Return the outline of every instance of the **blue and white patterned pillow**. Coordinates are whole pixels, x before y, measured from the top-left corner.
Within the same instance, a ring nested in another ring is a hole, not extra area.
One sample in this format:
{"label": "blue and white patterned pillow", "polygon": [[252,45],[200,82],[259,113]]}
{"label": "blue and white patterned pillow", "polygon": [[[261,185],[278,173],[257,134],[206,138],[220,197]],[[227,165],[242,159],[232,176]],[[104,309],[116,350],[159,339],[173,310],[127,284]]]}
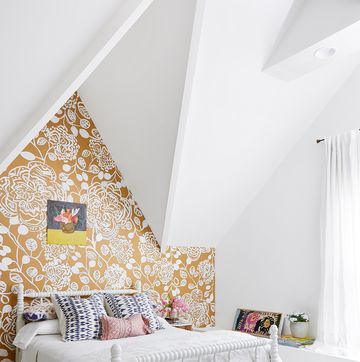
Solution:
{"label": "blue and white patterned pillow", "polygon": [[152,304],[147,294],[143,293],[139,293],[132,296],[128,296],[114,295],[105,293],[105,304],[108,314],[113,317],[120,318],[126,318],[134,314],[141,314],[149,320],[150,327],[152,330],[156,330],[163,329],[162,325],[153,309]]}
{"label": "blue and white patterned pillow", "polygon": [[107,314],[104,305],[104,298],[102,294],[93,294],[90,298],[86,299],[64,296],[54,294],[52,298],[59,320],[62,337],[64,341],[77,341],[93,339],[99,339],[102,333],[101,326],[101,317]]}
{"label": "blue and white patterned pillow", "polygon": [[56,319],[57,317],[55,309],[53,303],[52,303],[47,300],[44,301],[40,300],[40,301],[35,299],[32,303],[31,305],[26,306],[23,315],[25,322],[36,322],[45,320]]}
{"label": "blue and white patterned pillow", "polygon": [[23,317],[25,321],[26,322],[35,322],[47,320],[48,318],[46,313],[41,311],[27,311],[23,313]]}

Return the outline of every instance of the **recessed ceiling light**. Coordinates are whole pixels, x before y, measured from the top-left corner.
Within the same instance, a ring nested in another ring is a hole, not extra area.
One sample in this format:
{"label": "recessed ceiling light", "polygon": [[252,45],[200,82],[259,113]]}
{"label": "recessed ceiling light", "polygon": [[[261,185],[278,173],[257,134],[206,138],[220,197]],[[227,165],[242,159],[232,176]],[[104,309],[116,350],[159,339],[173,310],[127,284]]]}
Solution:
{"label": "recessed ceiling light", "polygon": [[314,52],[314,57],[315,57],[322,60],[325,59],[327,59],[335,55],[336,54],[336,50],[335,48],[327,47],[323,47],[318,49]]}

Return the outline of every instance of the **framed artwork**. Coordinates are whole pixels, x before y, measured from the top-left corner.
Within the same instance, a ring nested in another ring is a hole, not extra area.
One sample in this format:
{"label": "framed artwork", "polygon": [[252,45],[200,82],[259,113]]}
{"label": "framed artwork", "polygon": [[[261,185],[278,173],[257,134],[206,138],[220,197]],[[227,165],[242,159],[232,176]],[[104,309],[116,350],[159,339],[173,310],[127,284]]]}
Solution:
{"label": "framed artwork", "polygon": [[86,205],[82,204],[69,202],[48,200],[47,205],[47,240],[48,244],[79,245],[86,245]]}
{"label": "framed artwork", "polygon": [[246,309],[237,309],[233,326],[233,330],[242,332],[250,334],[257,336],[266,337],[270,337],[270,327],[275,324],[278,328],[280,333],[282,328],[284,317],[282,313],[271,312],[250,310]]}

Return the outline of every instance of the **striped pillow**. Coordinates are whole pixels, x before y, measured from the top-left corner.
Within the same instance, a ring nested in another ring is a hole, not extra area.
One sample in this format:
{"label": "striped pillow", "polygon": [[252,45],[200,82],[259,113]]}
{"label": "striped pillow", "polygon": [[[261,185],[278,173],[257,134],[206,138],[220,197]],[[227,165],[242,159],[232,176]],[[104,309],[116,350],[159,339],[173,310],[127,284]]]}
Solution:
{"label": "striped pillow", "polygon": [[103,294],[95,294],[87,299],[77,298],[69,296],[63,296],[55,294],[52,298],[59,320],[62,337],[64,341],[77,341],[93,339],[99,339],[102,333],[101,324],[101,317],[107,314],[104,305]]}
{"label": "striped pillow", "polygon": [[105,293],[105,303],[106,309],[108,313],[111,317],[120,318],[126,318],[131,316],[135,314],[141,314],[149,321],[150,329],[155,330],[163,329],[162,325],[153,309],[152,304],[147,294],[143,293],[139,293],[132,296],[113,295]]}

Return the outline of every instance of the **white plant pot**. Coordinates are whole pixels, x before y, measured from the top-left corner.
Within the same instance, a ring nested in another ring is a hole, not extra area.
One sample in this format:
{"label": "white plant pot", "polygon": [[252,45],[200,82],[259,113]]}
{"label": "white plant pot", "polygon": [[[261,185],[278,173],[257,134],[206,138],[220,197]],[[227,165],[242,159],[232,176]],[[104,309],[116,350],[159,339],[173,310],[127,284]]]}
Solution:
{"label": "white plant pot", "polygon": [[305,338],[308,336],[309,322],[290,322],[290,328],[292,336],[296,338]]}

